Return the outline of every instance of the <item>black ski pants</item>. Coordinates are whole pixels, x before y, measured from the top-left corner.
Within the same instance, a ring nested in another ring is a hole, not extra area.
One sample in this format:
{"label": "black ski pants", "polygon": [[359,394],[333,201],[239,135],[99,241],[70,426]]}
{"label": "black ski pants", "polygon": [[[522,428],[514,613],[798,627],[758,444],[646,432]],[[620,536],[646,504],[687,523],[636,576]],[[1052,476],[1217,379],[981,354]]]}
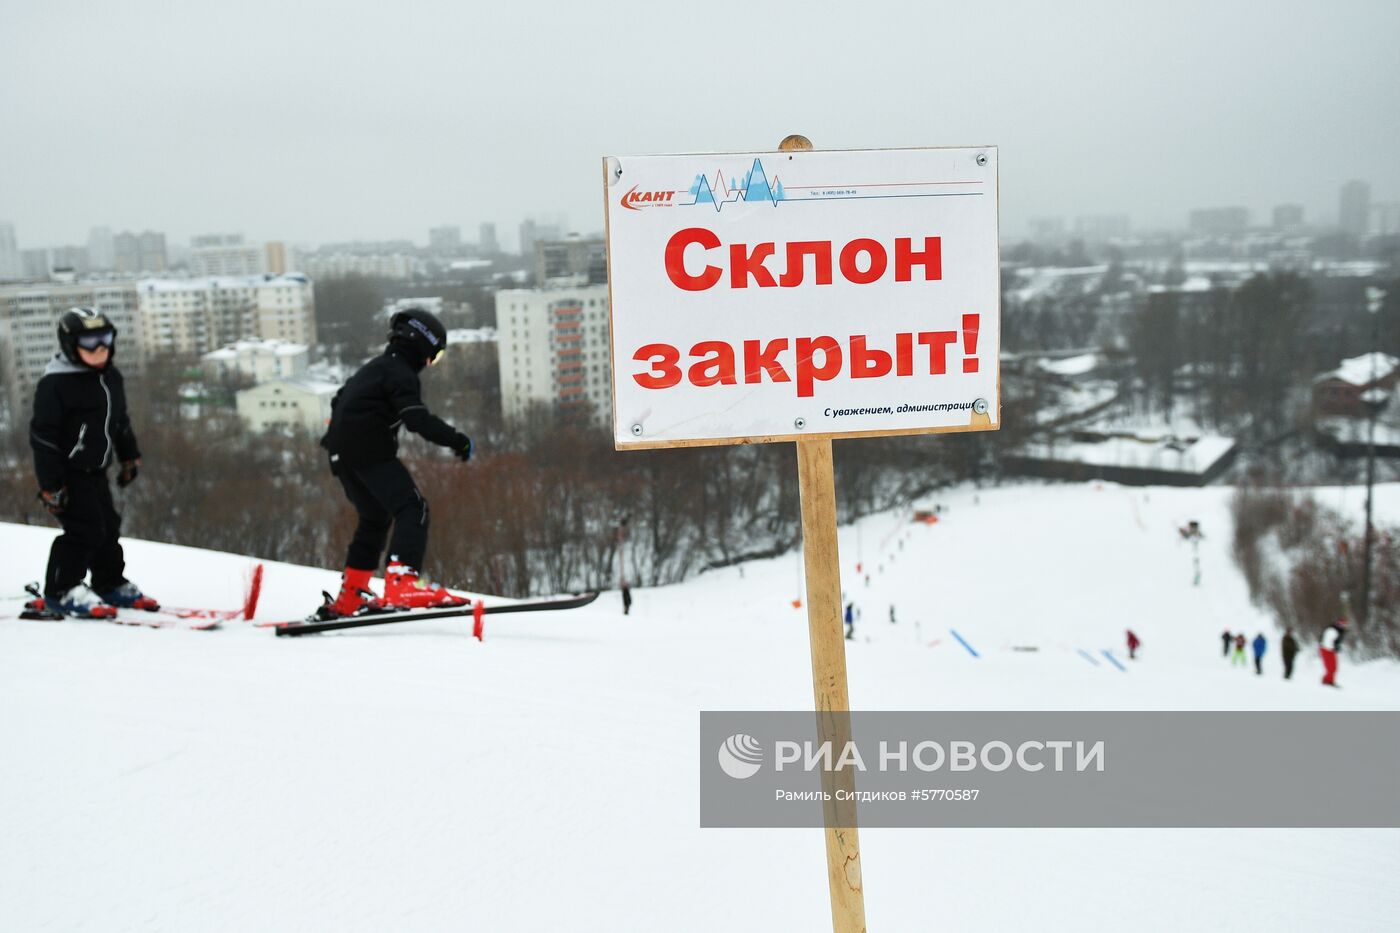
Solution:
{"label": "black ski pants", "polygon": [[1283,654],[1284,674],[1284,679],[1291,679],[1295,659],[1295,655],[1289,654]]}
{"label": "black ski pants", "polygon": [[69,499],[68,507],[58,517],[64,531],[52,543],[44,587],[45,598],[58,599],[83,581],[91,570],[91,588],[101,596],[124,583],[124,552],[119,542],[121,518],[115,509],[107,476],[105,470],[92,472],[69,470],[64,477]]}
{"label": "black ski pants", "polygon": [[347,554],[346,567],[371,571],[377,569],[392,525],[393,534],[389,549],[390,559],[407,565],[415,570],[422,570],[428,537],[429,509],[406,467],[398,459],[386,462],[360,466],[337,465],[336,472],[347,497],[358,513],[358,523]]}

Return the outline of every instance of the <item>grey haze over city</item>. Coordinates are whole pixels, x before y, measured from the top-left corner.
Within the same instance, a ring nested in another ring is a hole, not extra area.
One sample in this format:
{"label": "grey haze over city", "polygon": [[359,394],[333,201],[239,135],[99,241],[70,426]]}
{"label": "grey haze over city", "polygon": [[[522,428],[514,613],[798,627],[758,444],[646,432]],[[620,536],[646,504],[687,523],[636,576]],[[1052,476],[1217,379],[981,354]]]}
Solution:
{"label": "grey haze over city", "polygon": [[1400,4],[1387,0],[1329,2],[1023,3],[642,3],[307,3],[21,2],[0,2],[0,117],[8,144],[0,148],[0,221],[11,222],[24,246],[82,242],[92,226],[163,230],[175,240],[218,230],[293,242],[423,237],[430,225],[493,222],[508,232],[526,215],[561,216],[584,234],[603,227],[599,157],[614,154],[770,149],[788,132],[804,132],[821,148],[999,144],[1003,232],[1018,237],[1036,217],[1123,212],[1137,229],[1183,226],[1191,208],[1241,204],[1262,219],[1277,203],[1303,204],[1309,220],[1335,221],[1339,187],[1363,178],[1378,201],[1400,201],[1400,56]]}

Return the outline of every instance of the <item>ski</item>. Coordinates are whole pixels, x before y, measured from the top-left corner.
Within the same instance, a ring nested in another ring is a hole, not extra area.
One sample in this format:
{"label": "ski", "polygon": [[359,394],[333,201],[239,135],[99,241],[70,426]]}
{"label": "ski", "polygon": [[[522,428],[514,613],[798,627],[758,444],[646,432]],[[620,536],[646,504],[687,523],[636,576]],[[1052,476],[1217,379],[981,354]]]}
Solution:
{"label": "ski", "polygon": [[68,619],[84,621],[101,621],[130,626],[154,628],[178,628],[200,631],[219,629],[223,622],[239,619],[252,620],[262,588],[263,564],[255,564],[248,579],[243,606],[232,609],[192,608],[163,606],[151,599],[146,605],[128,608],[100,606],[107,611],[100,614],[69,616],[48,607],[36,583],[28,584],[25,589],[33,598],[17,617],[28,620],[63,621]]}
{"label": "ski", "polygon": [[25,620],[60,622],[98,622],[128,626],[154,628],[179,628],[198,631],[214,630],[220,628],[224,620],[220,618],[189,618],[153,610],[117,609],[113,615],[69,615],[44,607],[27,607],[16,617]]}
{"label": "ski", "polygon": [[209,631],[219,629],[223,620],[218,618],[194,618],[173,614],[165,615],[163,610],[131,610],[119,609],[116,617],[95,620],[124,625],[161,629],[166,628],[176,628],[194,631]]}
{"label": "ski", "polygon": [[203,620],[219,622],[237,620],[252,620],[260,597],[264,568],[262,563],[258,563],[254,567],[248,581],[243,605],[233,609],[215,609],[161,606],[158,611],[175,617],[182,620]]}
{"label": "ski", "polygon": [[236,620],[253,620],[260,595],[264,569],[263,564],[258,562],[254,567],[247,581],[244,604],[236,609],[215,609],[161,606],[158,611],[175,617],[182,620],[202,620],[218,622]]}
{"label": "ski", "polygon": [[346,629],[425,620],[491,614],[564,610],[586,606],[598,598],[598,592],[589,592],[567,598],[532,601],[486,606],[467,605],[415,610],[387,611],[326,621],[303,621],[258,624],[273,628],[277,636],[299,636]]}

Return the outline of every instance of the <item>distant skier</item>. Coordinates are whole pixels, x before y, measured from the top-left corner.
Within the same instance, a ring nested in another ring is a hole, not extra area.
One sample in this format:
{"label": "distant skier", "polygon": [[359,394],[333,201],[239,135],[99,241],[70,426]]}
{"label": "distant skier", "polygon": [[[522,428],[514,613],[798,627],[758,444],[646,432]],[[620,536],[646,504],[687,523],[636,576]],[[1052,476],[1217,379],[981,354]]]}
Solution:
{"label": "distant skier", "polygon": [[844,614],[844,620],[846,628],[845,634],[845,638],[849,640],[853,639],[854,617],[854,603],[848,602],[845,607]]}
{"label": "distant skier", "polygon": [[1344,599],[1343,604],[1344,608],[1343,615],[1325,629],[1320,640],[1319,652],[1324,668],[1323,685],[1336,687],[1336,677],[1338,666],[1338,658],[1349,620],[1349,602]]}
{"label": "distant skier", "polygon": [[621,595],[624,611],[624,615],[628,615],[633,602],[630,587],[625,581],[621,586]]}
{"label": "distant skier", "polygon": [[1230,653],[1232,644],[1235,636],[1227,629],[1222,634],[1222,656],[1228,658]]}
{"label": "distant skier", "polygon": [[[429,508],[409,472],[397,457],[399,425],[452,452],[465,464],[474,450],[470,438],[430,413],[422,399],[419,372],[443,358],[447,341],[445,327],[433,314],[413,307],[394,314],[385,352],[360,368],[333,399],[331,421],[321,444],[329,451],[330,468],[358,513],[358,524],[349,547],[339,596],[318,609],[319,617],[336,618],[385,607],[416,608],[463,605],[468,601],[420,577],[428,540]],[[383,600],[375,600],[369,590],[370,579],[378,565],[392,526]]]}
{"label": "distant skier", "polygon": [[[128,414],[122,375],[113,362],[117,328],[99,311],[75,306],[62,314],[56,329],[61,352],[50,361],[35,388],[30,437],[41,502],[59,521],[64,531],[52,543],[43,589],[45,609],[75,616],[113,617],[117,607],[153,609],[159,605],[124,577],[124,552],[119,542],[121,517],[115,510],[107,474],[107,468],[118,463],[117,485],[124,488],[136,479],[141,456]],[[91,588],[83,582],[91,570]]]}
{"label": "distant skier", "polygon": [[1204,536],[1197,520],[1190,520],[1187,525],[1178,529],[1181,538],[1190,542],[1192,547],[1193,567],[1193,585],[1200,585],[1201,579],[1201,567],[1199,555],[1199,545]]}
{"label": "distant skier", "polygon": [[1266,651],[1267,643],[1265,636],[1260,631],[1252,641],[1252,652],[1257,675],[1262,675],[1262,659]]}
{"label": "distant skier", "polygon": [[1287,628],[1281,643],[1281,650],[1284,667],[1284,679],[1291,679],[1295,659],[1299,651],[1299,644],[1291,628]]}
{"label": "distant skier", "polygon": [[1247,664],[1245,653],[1246,641],[1246,636],[1242,633],[1235,635],[1234,644],[1234,652],[1231,658],[1231,662],[1232,666],[1236,665],[1243,666]]}
{"label": "distant skier", "polygon": [[1126,641],[1129,659],[1135,659],[1135,653],[1141,643],[1139,637],[1130,629],[1126,631]]}
{"label": "distant skier", "polygon": [[896,616],[895,607],[892,603],[889,608],[889,622],[892,624],[896,624]]}

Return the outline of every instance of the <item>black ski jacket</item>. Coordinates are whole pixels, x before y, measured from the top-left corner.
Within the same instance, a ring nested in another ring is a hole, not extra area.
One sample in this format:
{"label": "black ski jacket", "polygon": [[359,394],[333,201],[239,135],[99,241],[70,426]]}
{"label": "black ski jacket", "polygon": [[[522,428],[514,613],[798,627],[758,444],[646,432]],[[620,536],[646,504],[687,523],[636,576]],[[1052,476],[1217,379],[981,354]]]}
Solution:
{"label": "black ski jacket", "polygon": [[42,489],[52,491],[65,485],[65,473],[70,470],[97,473],[113,463],[139,459],[140,453],[128,415],[122,374],[113,364],[97,371],[57,355],[47,366],[36,387],[30,435],[38,481]]}
{"label": "black ski jacket", "polygon": [[332,402],[332,415],[328,429],[320,444],[330,452],[333,471],[340,465],[361,466],[396,459],[398,451],[398,430],[401,425],[435,444],[457,450],[465,448],[469,442],[468,437],[429,412],[422,399],[418,372],[409,353],[400,347],[391,345],[383,354],[362,366],[337,393]]}

